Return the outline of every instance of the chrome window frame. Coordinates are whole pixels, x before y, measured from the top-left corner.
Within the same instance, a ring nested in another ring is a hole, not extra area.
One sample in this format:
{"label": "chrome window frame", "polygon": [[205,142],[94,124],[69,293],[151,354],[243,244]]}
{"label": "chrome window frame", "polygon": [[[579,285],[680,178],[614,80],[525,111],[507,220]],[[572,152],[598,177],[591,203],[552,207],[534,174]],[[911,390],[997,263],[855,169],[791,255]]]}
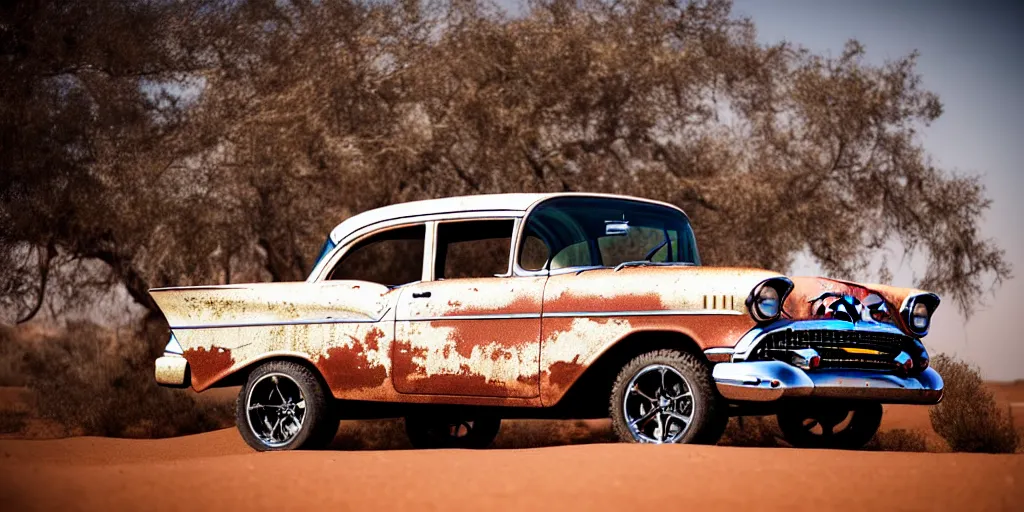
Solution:
{"label": "chrome window frame", "polygon": [[[521,224],[522,217],[494,216],[489,213],[486,215],[478,217],[451,219],[440,219],[434,222],[434,231],[432,243],[433,244],[432,257],[429,269],[424,269],[424,281],[435,281],[439,280],[436,275],[436,258],[438,249],[437,242],[437,229],[443,224],[466,222],[489,221],[506,221],[511,219],[513,222],[512,231],[510,235],[509,257],[503,274],[487,276],[480,276],[472,278],[446,278],[443,280],[454,279],[470,279],[492,277],[510,277],[513,275],[512,264],[512,258],[516,237]],[[426,277],[429,273],[429,279]]]}
{"label": "chrome window frame", "polygon": [[[516,210],[496,210],[494,211],[452,212],[399,218],[375,223],[357,229],[343,236],[332,251],[312,270],[306,281],[313,283],[326,281],[331,272],[352,247],[370,236],[390,230],[419,225],[423,225],[425,229],[423,267],[421,271],[422,281],[432,281],[434,260],[436,252],[436,226],[438,222],[446,221],[473,220],[499,220],[514,219],[512,241],[515,242],[524,212]],[[513,243],[512,250],[517,246]]]}

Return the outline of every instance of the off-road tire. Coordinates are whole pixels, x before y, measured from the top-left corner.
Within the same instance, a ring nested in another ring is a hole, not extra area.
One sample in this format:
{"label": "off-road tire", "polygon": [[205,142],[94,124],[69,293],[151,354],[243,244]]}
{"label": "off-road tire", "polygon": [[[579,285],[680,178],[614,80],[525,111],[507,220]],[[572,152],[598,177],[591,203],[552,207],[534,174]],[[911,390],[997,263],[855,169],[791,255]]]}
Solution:
{"label": "off-road tire", "polygon": [[[277,451],[301,449],[310,450],[326,448],[333,440],[339,427],[339,421],[333,400],[324,383],[307,367],[291,361],[270,361],[259,366],[250,373],[236,400],[236,425],[242,437],[250,447],[258,451]],[[305,413],[300,430],[286,445],[273,447],[265,444],[251,431],[247,413],[246,398],[252,388],[262,377],[272,373],[280,373],[294,381],[301,391],[305,402]]]}
{"label": "off-road tire", "polygon": [[845,407],[846,411],[854,412],[848,424],[844,429],[828,437],[818,434],[811,433],[803,424],[806,419],[814,418],[816,413],[813,409],[801,409],[793,408],[777,413],[777,420],[786,442],[797,448],[818,448],[857,449],[861,448],[871,440],[880,427],[883,411],[882,404],[866,402]]}
{"label": "off-road tire", "polygon": [[[458,419],[420,415],[405,417],[405,429],[410,442],[414,448],[421,449],[451,448],[480,449],[488,447],[496,437],[500,428],[501,419],[493,417],[479,417],[464,419]],[[454,437],[446,433],[449,426],[463,421],[472,422],[472,427],[465,436]]]}
{"label": "off-road tire", "polygon": [[713,444],[717,442],[724,431],[728,418],[724,413],[724,403],[716,391],[709,366],[703,361],[690,353],[669,349],[663,349],[646,353],[638,356],[625,365],[619,373],[612,388],[609,408],[614,432],[620,441],[630,443],[641,442],[633,436],[628,426],[623,406],[625,395],[628,391],[627,387],[634,376],[646,367],[659,364],[669,366],[681,374],[689,386],[693,397],[693,411],[686,432],[675,442],[681,444]]}

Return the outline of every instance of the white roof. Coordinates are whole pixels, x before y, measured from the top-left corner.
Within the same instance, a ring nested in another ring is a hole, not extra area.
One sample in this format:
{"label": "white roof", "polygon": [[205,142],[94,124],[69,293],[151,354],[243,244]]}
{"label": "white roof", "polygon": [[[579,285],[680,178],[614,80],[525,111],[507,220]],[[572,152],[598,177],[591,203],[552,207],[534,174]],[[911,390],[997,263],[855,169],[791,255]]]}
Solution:
{"label": "white roof", "polygon": [[354,215],[336,226],[330,233],[330,239],[338,245],[346,236],[376,223],[404,218],[473,212],[501,212],[524,213],[537,203],[548,198],[566,196],[600,197],[632,200],[661,205],[681,211],[677,206],[649,199],[612,194],[577,192],[562,192],[558,193],[521,193],[487,194],[442,198],[401,203],[378,208]]}
{"label": "white roof", "polygon": [[333,229],[330,236],[334,243],[339,243],[343,237],[367,226],[394,219],[441,214],[467,212],[485,212],[489,211],[524,212],[537,202],[550,197],[568,194],[562,193],[509,193],[505,194],[486,194],[415,201],[390,205],[360,213],[347,219]]}

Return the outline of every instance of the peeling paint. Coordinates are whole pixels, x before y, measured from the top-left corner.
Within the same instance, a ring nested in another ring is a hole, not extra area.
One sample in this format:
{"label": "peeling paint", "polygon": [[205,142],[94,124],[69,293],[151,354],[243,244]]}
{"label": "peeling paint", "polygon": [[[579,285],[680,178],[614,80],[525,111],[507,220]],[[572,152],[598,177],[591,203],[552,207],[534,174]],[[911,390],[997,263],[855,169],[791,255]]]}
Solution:
{"label": "peeling paint", "polygon": [[[733,346],[754,324],[742,304],[755,284],[777,273],[752,269],[720,269],[697,267],[637,267],[618,270],[606,269],[544,277],[457,279],[420,283],[393,289],[367,282],[299,283],[235,286],[155,291],[153,295],[173,326],[218,326],[174,330],[191,370],[193,387],[200,391],[239,369],[267,358],[288,356],[309,360],[322,374],[335,397],[342,399],[484,405],[548,406],[557,403],[579,378],[608,349],[633,334],[647,332],[675,333],[693,340],[699,349]],[[876,292],[895,312],[906,296],[918,290],[851,283],[821,278],[794,278],[795,289],[786,302],[786,312],[799,319],[813,316],[810,300],[826,290],[862,298]],[[431,291],[430,300],[412,299],[414,291]],[[513,318],[486,318],[494,315],[521,315]]]}
{"label": "peeling paint", "polygon": [[198,389],[207,387],[203,384],[213,381],[226,373],[233,367],[235,362],[231,350],[211,347],[188,348],[184,352],[184,357],[188,362],[191,374],[192,385]]}

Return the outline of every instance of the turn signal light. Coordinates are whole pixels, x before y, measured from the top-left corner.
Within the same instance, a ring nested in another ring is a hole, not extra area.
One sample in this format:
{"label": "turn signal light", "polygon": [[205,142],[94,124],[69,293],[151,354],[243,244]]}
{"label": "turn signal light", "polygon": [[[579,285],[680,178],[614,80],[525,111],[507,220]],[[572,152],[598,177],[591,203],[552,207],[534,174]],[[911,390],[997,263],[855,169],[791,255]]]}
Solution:
{"label": "turn signal light", "polygon": [[913,369],[914,365],[913,359],[905,352],[899,352],[901,353],[895,357],[895,363],[900,366],[900,367],[904,373],[909,373]]}

